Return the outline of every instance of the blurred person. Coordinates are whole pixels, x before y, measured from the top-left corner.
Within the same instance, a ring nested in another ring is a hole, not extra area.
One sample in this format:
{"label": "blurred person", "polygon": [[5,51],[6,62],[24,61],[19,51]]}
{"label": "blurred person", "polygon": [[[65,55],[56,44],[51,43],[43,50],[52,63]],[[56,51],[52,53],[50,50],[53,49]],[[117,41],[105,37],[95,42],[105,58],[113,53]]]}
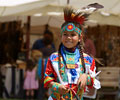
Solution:
{"label": "blurred person", "polygon": [[37,92],[36,95],[37,99],[41,100],[45,100],[46,97],[47,99],[48,95],[48,91],[45,87],[44,89],[44,80],[43,82],[44,78],[44,73],[45,71],[48,58],[43,58],[43,56],[42,52],[38,50],[34,50],[31,55],[32,59],[35,63],[37,67],[36,76],[37,80],[38,78],[39,83],[39,87],[38,91],[35,92]]}
{"label": "blurred person", "polygon": [[44,57],[43,56],[42,52],[38,50],[34,50],[31,52],[31,56],[32,60],[36,63],[34,64],[38,64],[40,58]]}
{"label": "blurred person", "polygon": [[48,25],[46,25],[46,29],[43,36],[43,39],[39,39],[34,42],[32,48],[32,52],[35,50],[40,50],[42,52],[43,56],[43,58],[45,58],[49,57],[51,53],[55,52],[55,47],[53,43],[53,33],[52,32],[48,30]]}
{"label": "blurred person", "polygon": [[25,91],[26,89],[26,98],[27,100],[34,99],[35,91],[36,90],[39,88],[38,80],[36,78],[36,72],[37,68],[35,66],[34,62],[30,59],[28,59],[27,62],[26,69],[24,73],[24,83],[23,87]]}
{"label": "blurred person", "polygon": [[84,44],[83,49],[84,47],[84,52],[91,56],[95,57],[96,55],[96,49],[93,41],[89,38],[88,37],[87,33],[87,29],[85,29],[83,35],[83,40]]}

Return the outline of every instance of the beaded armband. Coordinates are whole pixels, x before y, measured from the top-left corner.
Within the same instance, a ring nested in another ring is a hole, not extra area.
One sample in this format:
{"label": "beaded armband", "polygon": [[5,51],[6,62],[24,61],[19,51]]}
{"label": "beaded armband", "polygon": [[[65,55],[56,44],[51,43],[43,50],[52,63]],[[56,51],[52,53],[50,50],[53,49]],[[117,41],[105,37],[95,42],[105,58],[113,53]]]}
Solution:
{"label": "beaded armband", "polygon": [[59,93],[59,90],[58,92],[59,88],[60,85],[62,85],[58,83],[54,83],[52,86],[52,92],[55,93],[53,92]]}
{"label": "beaded armband", "polygon": [[87,79],[87,85],[91,85],[91,79],[90,75],[86,75],[88,76]]}
{"label": "beaded armband", "polygon": [[60,100],[60,94],[58,90],[59,90],[60,83],[59,85],[59,83],[55,83],[52,85],[51,92],[52,92],[51,96],[56,99],[59,100]]}

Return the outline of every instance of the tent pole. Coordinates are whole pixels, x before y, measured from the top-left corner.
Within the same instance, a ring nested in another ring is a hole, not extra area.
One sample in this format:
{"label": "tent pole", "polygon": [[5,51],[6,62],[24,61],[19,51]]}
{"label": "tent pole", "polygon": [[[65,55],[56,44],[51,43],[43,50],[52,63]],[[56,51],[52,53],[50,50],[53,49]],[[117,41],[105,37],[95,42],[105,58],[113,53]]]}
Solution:
{"label": "tent pole", "polygon": [[30,47],[29,48],[30,42],[30,26],[31,20],[31,16],[27,16],[27,26],[26,39],[26,50],[27,48],[26,56],[26,60],[29,59],[29,55]]}
{"label": "tent pole", "polygon": [[70,2],[70,0],[67,0],[67,4],[71,3]]}

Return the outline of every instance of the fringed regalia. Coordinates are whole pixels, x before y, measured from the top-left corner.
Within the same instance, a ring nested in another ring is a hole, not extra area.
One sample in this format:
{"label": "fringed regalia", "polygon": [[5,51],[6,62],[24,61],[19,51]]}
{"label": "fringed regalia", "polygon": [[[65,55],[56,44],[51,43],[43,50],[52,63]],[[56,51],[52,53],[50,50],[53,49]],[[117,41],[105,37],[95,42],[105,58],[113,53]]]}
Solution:
{"label": "fringed regalia", "polygon": [[[48,60],[46,69],[44,82],[44,86],[47,87],[50,82],[54,82],[54,83],[50,89],[51,91],[51,97],[48,99],[51,100],[83,100],[83,99],[82,95],[87,88],[91,88],[94,87],[97,89],[101,88],[100,87],[100,82],[95,78],[97,74],[96,73],[95,60],[87,54],[83,53],[83,58],[85,65],[85,69],[83,66],[81,58],[81,55],[77,46],[73,52],[69,52],[69,50],[67,50],[67,48],[62,45],[60,48],[59,52],[53,53]],[[87,20],[88,14],[89,16],[91,12],[95,11],[95,10],[104,7],[96,3],[95,4],[87,5],[89,6],[82,8],[84,9],[78,10],[76,11],[69,7],[65,8],[64,11],[64,16],[65,22],[69,22],[68,23],[67,25],[62,27],[61,30],[61,32],[68,31],[74,31],[78,33],[80,36],[82,31],[78,27],[73,24],[77,22],[81,25],[83,25],[84,21]],[[84,89],[77,85],[77,82],[79,78],[83,73],[86,73],[87,75],[87,79],[86,86]],[[61,95],[58,90],[61,84],[64,85],[65,85],[71,90],[65,94]]]}

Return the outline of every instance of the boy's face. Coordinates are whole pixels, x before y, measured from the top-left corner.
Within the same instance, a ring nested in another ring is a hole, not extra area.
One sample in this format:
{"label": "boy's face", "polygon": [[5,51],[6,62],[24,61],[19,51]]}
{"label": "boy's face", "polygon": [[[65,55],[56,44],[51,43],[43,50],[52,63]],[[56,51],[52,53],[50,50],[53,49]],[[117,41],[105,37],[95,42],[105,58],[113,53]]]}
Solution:
{"label": "boy's face", "polygon": [[74,31],[64,31],[62,34],[62,39],[61,40],[63,44],[66,48],[73,48],[77,45],[80,40],[78,33]]}

